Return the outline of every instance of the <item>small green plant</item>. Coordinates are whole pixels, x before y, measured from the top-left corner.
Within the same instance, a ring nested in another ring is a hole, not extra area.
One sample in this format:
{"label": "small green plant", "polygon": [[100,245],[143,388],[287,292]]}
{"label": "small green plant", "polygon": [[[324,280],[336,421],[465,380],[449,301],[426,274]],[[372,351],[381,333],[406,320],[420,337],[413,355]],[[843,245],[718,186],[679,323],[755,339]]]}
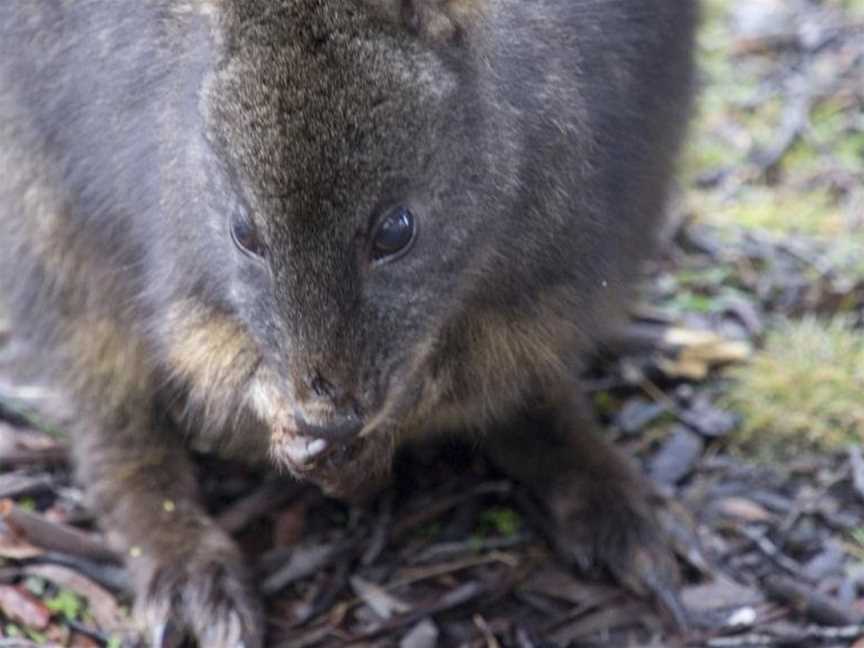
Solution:
{"label": "small green plant", "polygon": [[26,628],[26,634],[30,640],[39,646],[46,645],[48,644],[48,640],[46,635],[31,628]]}
{"label": "small green plant", "polygon": [[849,444],[864,442],[864,331],[854,330],[847,319],[839,317],[829,321],[812,318],[783,323],[767,337],[764,349],[755,355],[749,364],[731,369],[728,375],[733,380],[725,404],[741,413],[742,425],[732,440],[737,446],[764,458],[783,458],[801,450],[833,451]]}
{"label": "small green plant", "polygon": [[479,525],[482,535],[493,535],[508,537],[516,536],[522,526],[521,516],[510,507],[494,507],[484,511],[480,518]]}
{"label": "small green plant", "polygon": [[45,600],[46,607],[53,612],[59,614],[68,621],[74,621],[78,619],[83,609],[83,602],[76,593],[66,589],[59,589],[56,595],[50,598]]}

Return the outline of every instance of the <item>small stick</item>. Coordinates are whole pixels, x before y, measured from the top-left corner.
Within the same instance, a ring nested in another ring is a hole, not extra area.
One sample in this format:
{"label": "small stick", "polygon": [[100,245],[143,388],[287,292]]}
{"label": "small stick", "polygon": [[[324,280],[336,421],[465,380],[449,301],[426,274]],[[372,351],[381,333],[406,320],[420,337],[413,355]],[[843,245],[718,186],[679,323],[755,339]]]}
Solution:
{"label": "small stick", "polygon": [[402,517],[393,527],[391,531],[391,540],[398,540],[413,529],[441,516],[451,509],[473,498],[488,495],[505,495],[511,493],[512,485],[507,481],[493,481],[479,484],[469,492],[441,498],[418,511]]}
{"label": "small stick", "polygon": [[359,633],[345,643],[349,645],[356,645],[361,642],[368,641],[410,625],[414,625],[425,618],[434,616],[462,606],[479,597],[490,592],[490,588],[478,582],[469,582],[449,591],[428,607],[416,610],[395,618],[371,630]]}
{"label": "small stick", "polygon": [[13,472],[0,475],[0,498],[8,498],[25,496],[40,492],[49,491],[55,486],[55,482],[49,475],[45,474],[33,475],[16,472]]}
{"label": "small stick", "polygon": [[33,564],[57,565],[69,568],[77,572],[105,588],[123,596],[130,596],[133,590],[128,573],[122,565],[112,563],[100,562],[79,556],[56,552],[47,552],[29,562]]}
{"label": "small stick", "polygon": [[803,570],[802,566],[797,562],[783,553],[763,532],[755,531],[743,526],[740,527],[736,525],[729,528],[751,541],[756,547],[760,551],[780,568],[793,575],[798,575],[802,574]]}
{"label": "small stick", "polygon": [[487,648],[501,648],[501,646],[494,634],[489,624],[481,614],[475,614],[472,620],[482,636],[482,644]]}
{"label": "small stick", "polygon": [[481,540],[474,538],[456,542],[445,542],[431,545],[411,561],[415,563],[426,563],[433,562],[443,559],[456,557],[461,554],[479,554],[491,551],[506,549],[525,544],[529,541],[530,537],[526,532],[511,536],[503,537],[494,537]]}
{"label": "small stick", "polygon": [[239,532],[255,520],[268,514],[296,498],[303,489],[302,485],[289,483],[285,480],[273,480],[264,484],[247,496],[233,503],[218,515],[217,521],[221,528],[231,534]]}
{"label": "small stick", "polygon": [[374,528],[366,549],[363,553],[361,559],[362,566],[370,566],[377,560],[386,547],[390,539],[393,524],[394,500],[392,493],[387,493],[382,501]]}
{"label": "small stick", "polygon": [[862,621],[862,616],[845,606],[839,601],[833,598],[782,575],[769,575],[762,580],[762,587],[771,598],[793,609],[799,613],[823,625],[832,626],[849,626]]}
{"label": "small stick", "polygon": [[[836,641],[840,640],[847,641],[854,640],[864,635],[864,625],[850,625],[852,626],[835,627],[807,626],[803,628],[781,633],[755,633],[739,635],[732,637],[718,637],[699,642],[698,646],[707,646],[711,648],[751,648],[757,646],[785,646],[796,645],[809,648],[813,647],[815,642]],[[697,645],[689,642],[688,645]]]}
{"label": "small stick", "polygon": [[8,498],[0,501],[0,518],[13,532],[34,545],[50,551],[55,551],[89,558],[96,561],[122,563],[120,556],[103,542],[71,526],[53,522],[41,515],[23,510]]}
{"label": "small stick", "polygon": [[28,449],[24,448],[12,450],[0,453],[0,469],[6,470],[37,465],[47,467],[62,467],[67,465],[69,461],[69,457],[67,449],[61,446],[36,449]]}

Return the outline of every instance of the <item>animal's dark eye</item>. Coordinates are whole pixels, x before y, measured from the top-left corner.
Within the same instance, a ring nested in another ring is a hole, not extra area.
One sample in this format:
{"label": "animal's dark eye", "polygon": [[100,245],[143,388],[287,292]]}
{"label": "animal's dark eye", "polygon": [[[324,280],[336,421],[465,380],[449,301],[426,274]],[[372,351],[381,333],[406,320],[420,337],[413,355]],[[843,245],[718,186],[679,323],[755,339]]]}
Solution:
{"label": "animal's dark eye", "polygon": [[265,256],[265,250],[255,227],[245,215],[237,215],[232,219],[231,228],[232,237],[236,245],[245,252],[261,257]]}
{"label": "animal's dark eye", "polygon": [[374,259],[379,260],[394,256],[401,252],[405,252],[413,241],[415,236],[415,217],[407,208],[399,207],[390,212],[379,224],[374,234],[372,253]]}

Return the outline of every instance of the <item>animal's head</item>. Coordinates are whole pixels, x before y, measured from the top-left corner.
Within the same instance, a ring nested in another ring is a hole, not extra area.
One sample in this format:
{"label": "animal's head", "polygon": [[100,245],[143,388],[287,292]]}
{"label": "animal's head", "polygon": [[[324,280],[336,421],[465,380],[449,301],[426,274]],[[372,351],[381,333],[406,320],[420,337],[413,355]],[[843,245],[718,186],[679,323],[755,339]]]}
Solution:
{"label": "animal's head", "polygon": [[215,18],[221,61],[205,82],[200,105],[207,143],[202,154],[207,232],[191,234],[210,276],[201,290],[226,313],[225,332],[200,334],[201,355],[220,352],[214,341],[235,355],[234,363],[209,361],[234,380],[243,372],[246,400],[273,432],[273,449],[278,459],[301,471],[305,450],[350,439],[374,437],[391,422],[409,416],[423,389],[423,366],[456,311],[487,225],[477,209],[488,152],[476,143],[484,128],[482,91],[477,85],[471,32],[483,24],[483,3],[479,0],[369,0],[365,2],[321,0],[225,0]]}

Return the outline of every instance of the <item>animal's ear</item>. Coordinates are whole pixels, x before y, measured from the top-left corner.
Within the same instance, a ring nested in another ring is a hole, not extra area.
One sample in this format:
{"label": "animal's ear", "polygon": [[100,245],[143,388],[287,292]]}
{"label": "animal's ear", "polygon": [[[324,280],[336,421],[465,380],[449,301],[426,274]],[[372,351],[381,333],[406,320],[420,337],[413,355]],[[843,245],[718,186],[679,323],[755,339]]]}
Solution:
{"label": "animal's ear", "polygon": [[411,31],[426,40],[442,43],[457,40],[482,20],[488,9],[489,0],[365,0],[370,4],[382,11],[392,19],[398,21]]}

